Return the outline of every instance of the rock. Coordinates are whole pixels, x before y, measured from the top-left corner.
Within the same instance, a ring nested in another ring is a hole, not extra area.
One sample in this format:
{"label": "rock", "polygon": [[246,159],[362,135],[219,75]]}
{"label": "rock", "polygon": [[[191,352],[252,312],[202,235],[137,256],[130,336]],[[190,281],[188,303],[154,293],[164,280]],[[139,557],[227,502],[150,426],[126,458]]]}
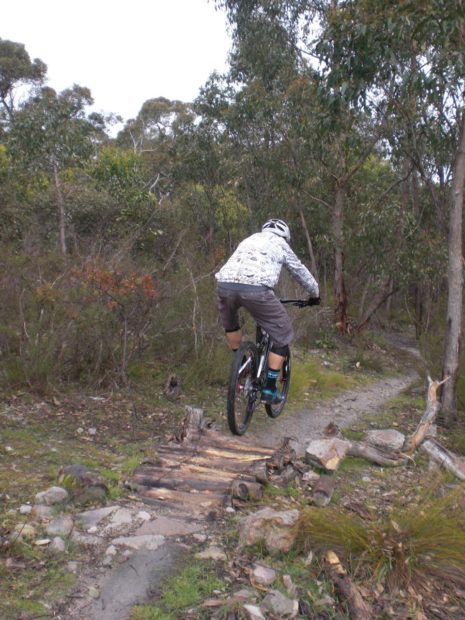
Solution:
{"label": "rock", "polygon": [[110,520],[108,524],[103,531],[108,532],[114,529],[117,529],[124,525],[132,524],[133,520],[133,513],[129,509],[125,508],[120,508],[115,512],[113,513]]}
{"label": "rock", "polygon": [[367,431],[366,435],[368,443],[374,446],[382,447],[393,450],[400,450],[405,442],[405,435],[393,429],[389,429],[385,430],[371,430]]}
{"label": "rock", "polygon": [[252,582],[261,585],[269,585],[275,581],[276,577],[276,571],[269,567],[258,564],[254,564],[251,575]]}
{"label": "rock", "polygon": [[64,553],[66,549],[66,546],[64,540],[60,537],[58,536],[53,538],[49,547],[50,551],[57,554]]}
{"label": "rock", "polygon": [[144,521],[148,521],[151,519],[151,515],[148,512],[144,511],[139,511],[136,516],[137,519]]}
{"label": "rock", "polygon": [[115,538],[112,542],[113,545],[119,545],[128,547],[132,549],[139,550],[139,549],[154,550],[158,549],[165,541],[165,537],[158,535],[140,535],[138,536],[127,536]]}
{"label": "rock", "polygon": [[71,539],[78,544],[86,546],[96,546],[100,544],[102,540],[99,536],[89,535],[82,534],[75,529],[71,532]]}
{"label": "rock", "polygon": [[31,515],[34,520],[41,521],[48,521],[52,517],[53,511],[52,507],[40,504],[37,504],[32,507]]}
{"label": "rock", "polygon": [[295,539],[296,534],[294,526],[296,523],[299,515],[298,510],[294,509],[286,511],[276,511],[268,507],[244,517],[239,523],[239,546],[248,546],[264,540],[268,551],[271,554],[289,551]]}
{"label": "rock", "polygon": [[113,545],[111,545],[106,549],[105,554],[106,555],[110,556],[114,556],[117,554],[117,550],[115,546]]}
{"label": "rock", "polygon": [[64,502],[68,500],[69,496],[68,492],[63,487],[53,486],[45,491],[37,493],[35,497],[35,501],[39,504],[49,506]]}
{"label": "rock", "polygon": [[24,515],[29,514],[32,512],[32,506],[27,504],[24,504],[20,506],[19,510],[20,514]]}
{"label": "rock", "polygon": [[315,440],[310,443],[305,452],[305,458],[306,462],[319,468],[329,471],[335,471],[346,454],[350,446],[350,442],[333,437],[335,438]]}
{"label": "rock", "polygon": [[49,524],[46,529],[47,534],[51,536],[68,536],[72,531],[74,527],[74,523],[73,518],[69,515],[66,515],[53,519]]}
{"label": "rock", "polygon": [[286,618],[294,618],[297,616],[299,609],[298,601],[294,599],[290,599],[277,590],[273,590],[266,595],[262,602],[262,606],[268,610],[274,616],[281,619]]}
{"label": "rock", "polygon": [[104,519],[114,512],[119,508],[117,505],[114,505],[86,511],[80,513],[76,515],[76,520],[81,523],[86,530],[96,526]]}
{"label": "rock", "polygon": [[69,561],[68,563],[67,561],[66,567],[67,571],[76,575],[79,569],[80,563],[76,561]]}
{"label": "rock", "polygon": [[249,604],[244,604],[243,608],[246,613],[249,620],[266,620],[260,608],[257,606]]}
{"label": "rock", "polygon": [[285,585],[287,592],[291,597],[296,598],[297,598],[297,589],[290,575],[283,575],[283,584]]}
{"label": "rock", "polygon": [[161,516],[153,521],[143,523],[135,532],[136,535],[153,534],[157,534],[165,536],[182,536],[195,533],[202,530],[204,526],[200,523],[190,522],[184,520],[165,517]]}
{"label": "rock", "polygon": [[196,553],[195,556],[200,559],[209,559],[217,561],[226,561],[227,557],[223,550],[216,546],[212,545],[205,550],[201,552]]}
{"label": "rock", "polygon": [[89,596],[94,599],[98,599],[100,597],[100,593],[98,589],[94,586],[89,586],[88,591]]}

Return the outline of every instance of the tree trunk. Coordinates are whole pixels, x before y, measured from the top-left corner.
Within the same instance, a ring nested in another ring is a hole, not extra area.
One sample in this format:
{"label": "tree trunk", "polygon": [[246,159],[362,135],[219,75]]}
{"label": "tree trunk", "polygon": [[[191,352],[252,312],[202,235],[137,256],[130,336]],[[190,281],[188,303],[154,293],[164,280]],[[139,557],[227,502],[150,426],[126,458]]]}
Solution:
{"label": "tree trunk", "polygon": [[303,211],[304,210],[300,209],[300,217],[304,231],[306,239],[310,257],[311,271],[317,281],[319,280],[317,267],[310,235],[308,229]]}
{"label": "tree trunk", "polygon": [[445,342],[443,365],[443,377],[449,376],[450,380],[444,385],[442,393],[442,412],[443,420],[446,426],[451,426],[456,418],[456,394],[460,347],[461,333],[463,282],[462,222],[464,186],[465,182],[465,112],[461,120],[458,146],[454,166],[451,207],[449,227],[448,256],[448,270],[447,274],[448,288],[448,297]]}
{"label": "tree trunk", "polygon": [[333,216],[333,228],[335,252],[335,301],[336,305],[335,312],[335,319],[338,330],[342,333],[348,333],[347,302],[347,297],[345,288],[344,273],[344,243],[343,220],[343,209],[346,190],[346,185],[338,182],[336,188],[335,202]]}
{"label": "tree trunk", "polygon": [[66,220],[64,199],[61,187],[61,183],[59,177],[58,170],[56,166],[54,166],[54,180],[57,204],[58,209],[59,223],[59,238],[61,253],[65,256],[67,255],[66,234]]}

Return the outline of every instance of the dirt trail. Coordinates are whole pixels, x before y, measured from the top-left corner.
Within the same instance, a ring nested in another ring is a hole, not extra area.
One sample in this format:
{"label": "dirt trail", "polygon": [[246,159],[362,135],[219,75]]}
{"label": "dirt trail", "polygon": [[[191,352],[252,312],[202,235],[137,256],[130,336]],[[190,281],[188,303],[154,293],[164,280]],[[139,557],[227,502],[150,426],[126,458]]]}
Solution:
{"label": "dirt trail", "polygon": [[249,438],[255,443],[272,447],[278,447],[284,438],[291,437],[296,442],[295,447],[298,453],[303,452],[310,441],[321,435],[323,430],[329,422],[333,422],[341,428],[348,427],[363,414],[374,414],[388,400],[396,396],[414,382],[418,377],[417,372],[411,371],[406,375],[402,377],[387,378],[356,390],[345,392],[337,397],[314,407],[304,409],[294,412],[285,412],[282,417],[275,419],[268,419],[263,408],[258,409],[247,433]]}
{"label": "dirt trail", "polygon": [[[162,578],[175,570],[180,557],[186,548],[182,534],[182,525],[179,512],[175,515],[165,511],[162,518],[170,520],[176,526],[172,528],[172,532],[161,537],[159,546],[151,551],[142,546],[117,568],[105,569],[97,557],[85,575],[81,575],[78,603],[68,607],[60,617],[72,620],[84,617],[88,620],[127,620],[132,606],[143,603],[157,592]],[[328,423],[333,422],[342,428],[350,426],[363,414],[376,414],[386,401],[396,396],[419,378],[417,372],[407,364],[403,364],[406,373],[400,377],[389,377],[351,391],[347,391],[332,399],[315,406],[294,411],[289,410],[276,420],[267,417],[263,407],[256,411],[250,427],[241,441],[272,448],[278,447],[284,438],[290,437],[295,440],[294,446],[298,453],[303,453],[310,440],[320,436]],[[199,530],[204,532],[207,545],[210,527],[205,518],[197,523]],[[147,507],[150,512],[150,524],[155,524],[161,518],[160,510]],[[416,357],[418,353],[405,342],[396,345]],[[93,599],[87,593],[90,585],[95,586],[99,593],[98,600]],[[141,510],[141,502],[125,503],[127,510]],[[190,518],[187,512],[183,518],[186,524]]]}

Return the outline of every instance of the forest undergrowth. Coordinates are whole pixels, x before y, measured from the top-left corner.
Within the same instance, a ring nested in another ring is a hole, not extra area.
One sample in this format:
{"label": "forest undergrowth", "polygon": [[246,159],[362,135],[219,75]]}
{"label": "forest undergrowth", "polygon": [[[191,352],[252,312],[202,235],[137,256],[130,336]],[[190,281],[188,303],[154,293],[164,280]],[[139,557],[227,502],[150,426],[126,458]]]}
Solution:
{"label": "forest undergrowth", "polygon": [[[69,540],[64,558],[57,558],[31,539],[19,538],[11,545],[12,533],[31,520],[19,507],[33,503],[36,493],[57,483],[62,467],[80,462],[99,475],[108,487],[106,502],[128,501],[128,493],[122,482],[144,459],[156,454],[157,445],[170,439],[179,427],[187,404],[200,406],[226,433],[224,387],[221,383],[192,382],[187,365],[177,367],[182,389],[176,401],[167,400],[163,389],[171,368],[153,369],[120,390],[57,390],[41,398],[26,391],[18,391],[3,395],[0,414],[2,427],[0,478],[2,510],[0,533],[2,544],[0,563],[3,617],[28,620],[59,603],[75,584],[75,576],[65,569],[69,562],[83,556],[83,550]],[[422,515],[427,508],[422,499],[427,494],[430,499],[445,497],[450,490],[459,488],[456,481],[429,472],[426,459],[419,455],[406,467],[393,470],[378,467],[356,458],[348,458],[336,474],[336,489],[328,515],[340,514],[341,540],[350,541],[346,531],[354,531],[354,517],[362,530],[377,532],[378,539],[386,540],[385,528],[406,542],[405,514]],[[334,546],[341,551],[354,580],[362,580],[362,590],[379,611],[379,618],[421,617],[460,618],[465,609],[465,588],[441,563],[423,579],[409,555],[402,571],[389,554],[380,545],[379,556],[369,562],[362,547],[356,555],[350,545],[335,541]],[[329,347],[327,341],[303,356],[296,352],[295,383],[288,412],[300,407],[312,408],[312,402],[331,402],[331,397],[348,388],[363,390],[363,385],[403,371],[413,361],[384,344],[380,335],[361,342]],[[277,567],[280,574],[292,574],[302,594],[302,608],[309,618],[345,618],[344,608],[337,603],[321,568],[315,546],[314,560],[307,566],[304,561],[315,535],[314,531],[301,541],[301,550],[284,558],[265,558]],[[425,395],[422,383],[383,405],[381,412],[367,414],[342,432],[348,437],[360,437],[369,428],[395,428],[407,434],[413,429],[424,409]],[[268,490],[263,501],[275,507],[297,507],[312,510],[305,489],[291,486],[286,489]],[[215,576],[234,586],[248,581],[245,570],[250,560],[259,558],[255,549],[235,560],[232,577],[224,568],[214,567]],[[168,615],[155,616],[156,602],[145,609],[138,609],[136,618],[181,618],[186,609],[170,610]],[[232,552],[236,528],[234,521],[228,520],[222,536]],[[465,433],[459,425],[452,439],[444,437],[449,446],[460,451]],[[463,531],[458,524],[459,542],[450,540],[459,556],[458,567],[464,562]],[[443,514],[453,525],[460,498],[446,504]],[[417,559],[426,556],[420,539],[419,548],[409,547]],[[87,498],[75,510],[102,504]],[[404,587],[391,577],[397,570],[405,583]],[[445,564],[452,551],[443,540]],[[432,524],[423,536],[434,537],[436,530]],[[316,534],[323,543],[326,535],[323,528]],[[228,356],[225,355],[223,371],[226,378]],[[199,608],[199,618],[210,617]],[[285,416],[274,423],[285,424]]]}

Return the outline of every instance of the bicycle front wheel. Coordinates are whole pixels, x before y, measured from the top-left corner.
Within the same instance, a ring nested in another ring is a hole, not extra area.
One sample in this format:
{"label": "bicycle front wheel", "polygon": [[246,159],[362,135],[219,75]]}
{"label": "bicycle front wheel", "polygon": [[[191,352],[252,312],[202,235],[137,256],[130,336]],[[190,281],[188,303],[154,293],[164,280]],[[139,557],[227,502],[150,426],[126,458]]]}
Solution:
{"label": "bicycle front wheel", "polygon": [[257,350],[255,345],[251,342],[242,343],[235,355],[231,367],[229,381],[227,400],[227,416],[229,428],[233,434],[239,435],[243,435],[249,426],[256,405],[257,391],[254,380],[255,378],[257,363]]}
{"label": "bicycle front wheel", "polygon": [[290,385],[291,369],[291,364],[290,353],[285,359],[280,375],[277,381],[277,393],[280,398],[280,402],[276,405],[270,404],[265,404],[265,410],[269,417],[274,418],[278,417],[283,411],[287,398]]}

